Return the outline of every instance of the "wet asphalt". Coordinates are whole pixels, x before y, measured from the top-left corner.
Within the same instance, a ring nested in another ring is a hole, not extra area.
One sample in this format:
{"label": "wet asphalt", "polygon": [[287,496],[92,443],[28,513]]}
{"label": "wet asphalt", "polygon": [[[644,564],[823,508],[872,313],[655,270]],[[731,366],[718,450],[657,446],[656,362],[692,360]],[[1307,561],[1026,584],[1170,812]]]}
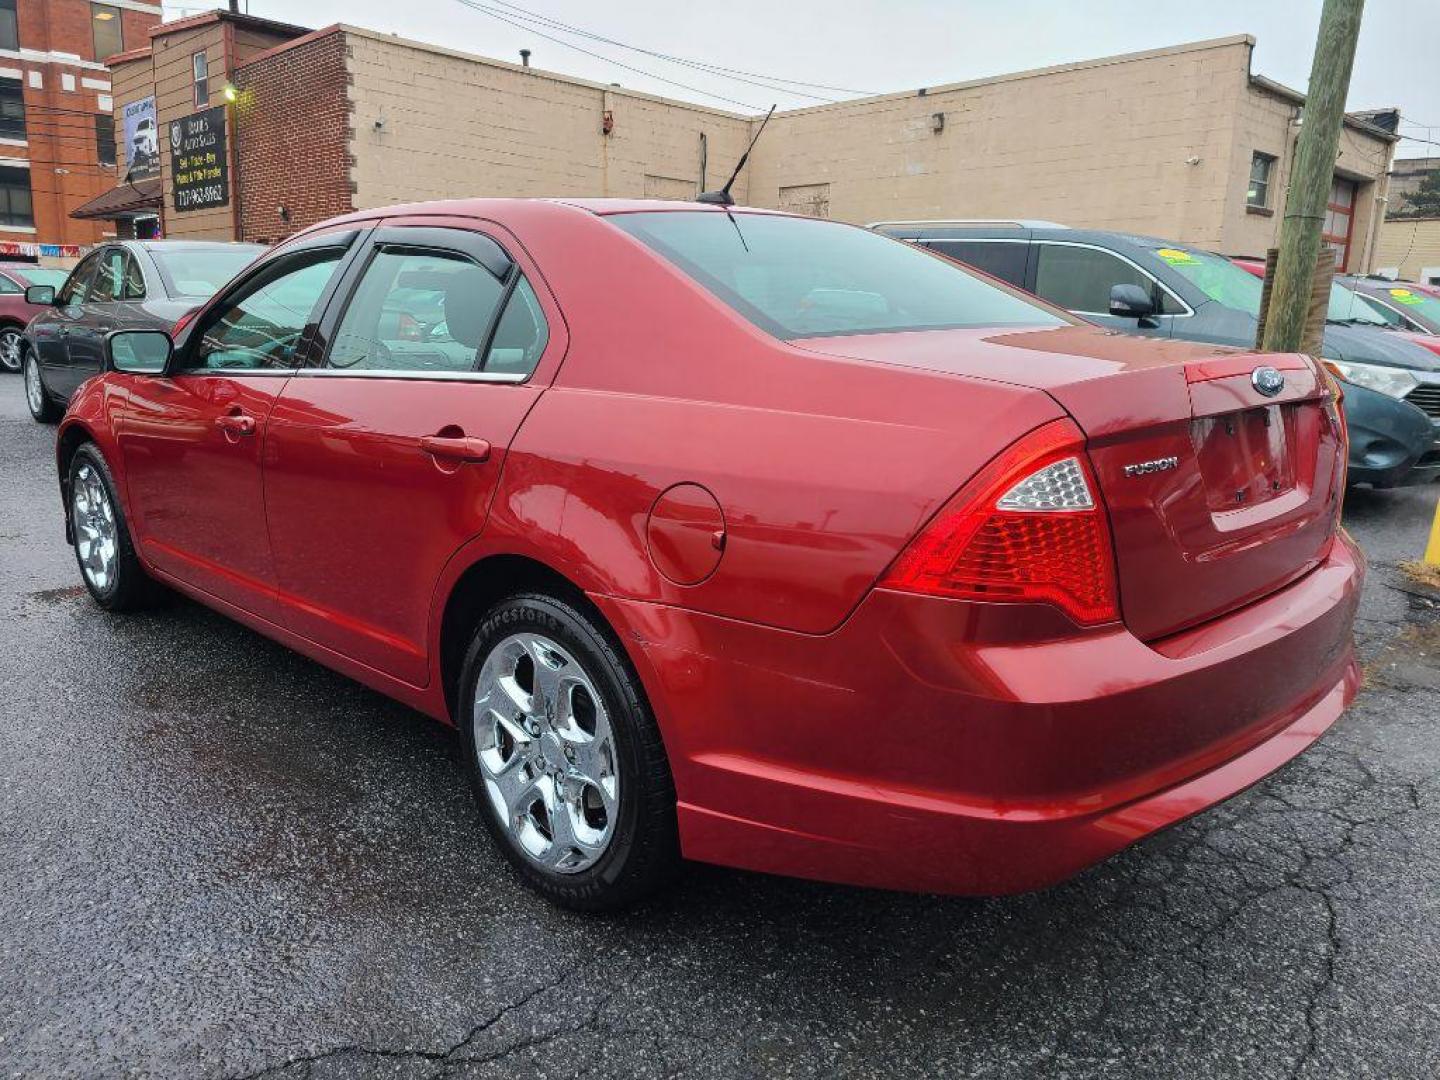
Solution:
{"label": "wet asphalt", "polygon": [[1251,791],[1044,894],[983,902],[852,890],[696,866],[663,898],[621,917],[585,917],[552,909],[520,887],[482,834],[449,731],[187,601],[144,616],[109,617],[88,601],[63,540],[52,463],[53,430],[30,423],[17,377],[0,384],[0,1077],[830,1077],[1437,1077],[1440,1060],[1440,609],[1395,568],[1421,552],[1437,489],[1352,494],[1346,521],[1373,561],[1358,631],[1368,683],[1355,705],[1315,748]]}

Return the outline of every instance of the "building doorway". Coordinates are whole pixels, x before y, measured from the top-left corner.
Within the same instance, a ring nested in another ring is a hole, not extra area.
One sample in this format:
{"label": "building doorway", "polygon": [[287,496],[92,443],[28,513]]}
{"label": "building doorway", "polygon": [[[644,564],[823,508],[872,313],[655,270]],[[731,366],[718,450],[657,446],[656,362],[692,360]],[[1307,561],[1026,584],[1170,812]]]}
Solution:
{"label": "building doorway", "polygon": [[1356,182],[1336,177],[1333,181],[1323,225],[1322,238],[1324,245],[1335,251],[1336,272],[1344,272],[1348,270],[1353,233],[1354,213],[1358,186]]}

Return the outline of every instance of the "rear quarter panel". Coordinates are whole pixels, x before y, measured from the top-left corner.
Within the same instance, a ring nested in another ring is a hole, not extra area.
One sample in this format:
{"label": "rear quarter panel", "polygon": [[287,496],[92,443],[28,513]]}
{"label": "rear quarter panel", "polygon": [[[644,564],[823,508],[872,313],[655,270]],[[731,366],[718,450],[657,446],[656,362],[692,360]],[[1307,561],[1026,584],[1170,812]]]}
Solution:
{"label": "rear quarter panel", "polygon": [[[836,627],[926,519],[981,465],[1015,437],[1062,413],[1048,396],[1036,391],[878,363],[825,356],[771,339],[621,231],[578,210],[570,221],[549,218],[521,235],[545,275],[570,326],[570,347],[555,383],[535,407],[515,440],[493,513],[493,530],[532,539],[539,530],[554,529],[553,564],[593,593],[664,603],[813,633]],[[681,482],[697,483],[712,492],[724,513],[725,545],[716,570],[696,585],[677,584],[655,569],[646,535],[649,515],[660,493]]]}

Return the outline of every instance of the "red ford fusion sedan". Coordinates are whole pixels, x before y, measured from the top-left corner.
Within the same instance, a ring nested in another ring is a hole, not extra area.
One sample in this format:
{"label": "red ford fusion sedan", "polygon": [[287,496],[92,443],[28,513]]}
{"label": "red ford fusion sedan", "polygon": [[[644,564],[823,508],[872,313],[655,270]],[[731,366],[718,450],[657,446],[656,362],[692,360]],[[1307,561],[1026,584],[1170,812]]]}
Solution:
{"label": "red ford fusion sedan", "polygon": [[899,889],[992,895],[1047,886],[1258,781],[1320,736],[1352,698],[1358,679],[1351,638],[1363,561],[1338,525],[1346,452],[1334,386],[1311,360],[1113,334],[916,247],[848,225],[738,208],[655,202],[475,200],[364,211],[316,226],[280,245],[219,293],[177,334],[121,330],[107,340],[107,372],[81,388],[59,430],[58,460],[66,524],[86,587],[105,609],[130,610],[164,584],[459,729],[482,818],[510,862],[544,896],[579,909],[622,906],[657,886],[686,858],[789,875]]}

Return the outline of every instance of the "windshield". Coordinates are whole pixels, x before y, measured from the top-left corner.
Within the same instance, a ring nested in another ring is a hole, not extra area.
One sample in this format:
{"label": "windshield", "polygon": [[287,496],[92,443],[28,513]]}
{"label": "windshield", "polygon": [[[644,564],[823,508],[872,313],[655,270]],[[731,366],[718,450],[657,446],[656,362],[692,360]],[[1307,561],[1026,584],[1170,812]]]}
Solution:
{"label": "windshield", "polygon": [[63,270],[37,267],[29,268],[17,272],[17,276],[22,277],[30,286],[52,286],[58,288],[63,285],[69,274],[69,270]]}
{"label": "windshield", "polygon": [[208,298],[257,257],[263,248],[249,245],[237,245],[233,247],[149,249],[158,267],[167,292],[173,296]]}
{"label": "windshield", "polygon": [[1370,326],[1389,326],[1395,321],[1380,314],[1362,293],[1332,282],[1326,320]]}
{"label": "windshield", "polygon": [[613,215],[607,220],[646,244],[758,327],[781,339],[951,328],[1005,326],[1054,327],[1067,321],[1019,295],[982,279],[954,263],[870,231],[834,222],[763,214],[669,211]]}
{"label": "windshield", "polygon": [[1262,281],[1224,257],[1207,252],[1173,247],[1162,247],[1155,250],[1155,254],[1199,289],[1207,297],[1224,307],[1259,317],[1262,290]]}
{"label": "windshield", "polygon": [[1417,321],[1431,326],[1440,327],[1440,298],[1402,285],[1386,286],[1381,290],[1378,297],[1379,301]]}

